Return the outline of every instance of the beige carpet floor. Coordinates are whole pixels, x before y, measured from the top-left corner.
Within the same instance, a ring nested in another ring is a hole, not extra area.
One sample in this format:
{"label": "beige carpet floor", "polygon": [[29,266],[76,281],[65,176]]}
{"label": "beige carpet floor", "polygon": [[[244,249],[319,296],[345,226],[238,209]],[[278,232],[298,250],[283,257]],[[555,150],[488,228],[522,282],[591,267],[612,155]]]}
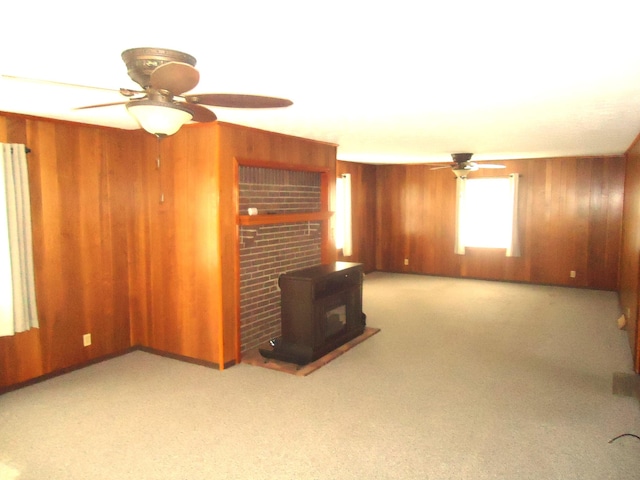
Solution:
{"label": "beige carpet floor", "polygon": [[363,304],[368,324],[382,330],[311,374],[301,377],[242,363],[223,371],[137,351],[20,389],[0,395],[0,478],[14,480],[362,480],[638,480],[640,476],[640,438],[640,404],[634,396],[613,393],[613,378],[633,376],[627,333],[616,328],[621,309],[615,292],[395,274],[374,273],[365,277]]}

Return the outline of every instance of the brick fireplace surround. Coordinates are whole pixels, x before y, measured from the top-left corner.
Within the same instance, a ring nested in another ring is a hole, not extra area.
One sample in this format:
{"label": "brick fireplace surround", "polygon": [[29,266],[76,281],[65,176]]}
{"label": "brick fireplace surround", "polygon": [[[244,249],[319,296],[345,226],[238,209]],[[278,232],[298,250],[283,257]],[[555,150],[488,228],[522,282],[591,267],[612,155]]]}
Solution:
{"label": "brick fireplace surround", "polygon": [[[281,334],[280,292],[277,281],[280,275],[286,272],[321,264],[321,223],[317,221],[259,225],[241,225],[240,230],[240,331],[241,353],[258,347]],[[260,214],[281,214],[319,212],[321,207],[321,177],[319,173],[244,166],[239,166],[239,208],[241,214],[246,215],[249,208],[257,208]]]}

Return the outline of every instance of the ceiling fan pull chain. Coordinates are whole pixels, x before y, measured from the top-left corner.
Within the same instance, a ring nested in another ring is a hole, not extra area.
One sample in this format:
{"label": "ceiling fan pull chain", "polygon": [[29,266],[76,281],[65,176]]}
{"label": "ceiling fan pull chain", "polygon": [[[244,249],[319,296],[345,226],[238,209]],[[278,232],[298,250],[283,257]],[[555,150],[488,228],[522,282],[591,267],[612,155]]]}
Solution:
{"label": "ceiling fan pull chain", "polygon": [[161,166],[161,136],[156,134],[156,136],[155,134],[157,140],[156,144],[157,148],[156,166],[157,170],[160,170]]}
{"label": "ceiling fan pull chain", "polygon": [[158,180],[160,195],[159,203],[163,205],[165,198],[164,200],[163,184],[162,180],[161,163],[161,140],[165,137],[162,135],[156,134],[157,142],[157,151],[156,164],[156,168],[158,172]]}

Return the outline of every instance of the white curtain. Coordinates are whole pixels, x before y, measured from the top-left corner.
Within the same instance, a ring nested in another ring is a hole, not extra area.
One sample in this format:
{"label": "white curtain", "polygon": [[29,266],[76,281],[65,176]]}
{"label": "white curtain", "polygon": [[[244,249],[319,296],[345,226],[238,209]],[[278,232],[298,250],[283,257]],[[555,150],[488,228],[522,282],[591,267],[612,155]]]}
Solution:
{"label": "white curtain", "polygon": [[0,292],[0,336],[12,335],[38,326],[33,260],[30,200],[25,144],[0,144]]}
{"label": "white curtain", "polygon": [[463,220],[465,215],[465,200],[466,178],[457,177],[456,182],[456,223],[454,254],[465,255],[465,246],[463,242],[464,235],[463,231],[465,223]]}
{"label": "white curtain", "polygon": [[342,190],[342,226],[343,240],[342,244],[343,256],[352,256],[352,216],[351,193],[351,174],[341,174],[342,180],[341,184]]}

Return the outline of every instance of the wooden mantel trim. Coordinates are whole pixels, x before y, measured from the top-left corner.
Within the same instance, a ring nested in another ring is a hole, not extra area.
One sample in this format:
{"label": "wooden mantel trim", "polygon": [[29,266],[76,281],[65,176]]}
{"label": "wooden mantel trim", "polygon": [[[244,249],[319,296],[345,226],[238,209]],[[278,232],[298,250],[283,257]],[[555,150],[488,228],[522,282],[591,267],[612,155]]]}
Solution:
{"label": "wooden mantel trim", "polygon": [[330,219],[334,212],[311,212],[307,213],[281,214],[255,215],[238,215],[238,225],[263,225],[285,223],[290,223],[312,221],[324,221]]}

